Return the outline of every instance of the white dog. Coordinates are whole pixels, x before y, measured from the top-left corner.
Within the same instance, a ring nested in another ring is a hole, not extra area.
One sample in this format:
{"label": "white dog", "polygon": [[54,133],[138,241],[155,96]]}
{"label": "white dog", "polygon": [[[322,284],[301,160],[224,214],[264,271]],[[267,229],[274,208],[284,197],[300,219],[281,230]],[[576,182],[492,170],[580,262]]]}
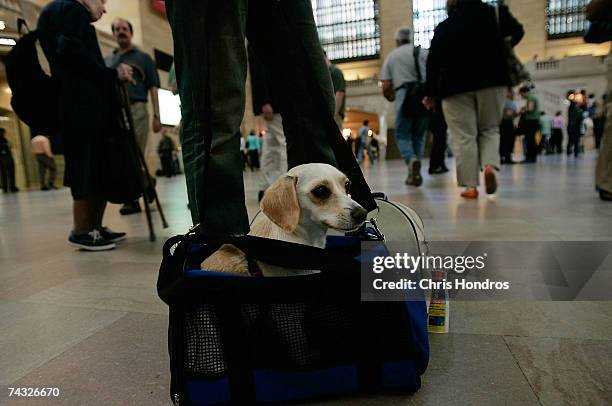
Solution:
{"label": "white dog", "polygon": [[[293,168],[285,175],[276,180],[265,193],[260,205],[261,211],[256,217],[252,225],[250,235],[324,248],[328,229],[343,231],[353,231],[360,227],[366,219],[367,211],[350,197],[350,182],[344,174],[331,165],[317,163],[301,165]],[[248,266],[245,254],[234,246],[225,245],[202,263],[202,269],[241,274],[248,274]],[[313,272],[279,267],[257,262],[264,276],[286,276]]]}

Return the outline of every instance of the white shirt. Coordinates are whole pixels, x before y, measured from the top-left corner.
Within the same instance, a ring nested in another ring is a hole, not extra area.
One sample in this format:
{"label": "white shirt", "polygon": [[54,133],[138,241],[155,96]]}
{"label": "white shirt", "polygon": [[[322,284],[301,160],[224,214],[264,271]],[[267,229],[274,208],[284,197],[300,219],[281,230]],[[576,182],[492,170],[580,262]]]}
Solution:
{"label": "white shirt", "polygon": [[[391,52],[386,58],[381,71],[380,80],[391,80],[395,89],[406,83],[415,82],[419,81],[415,65],[414,56],[414,47],[410,44],[403,44]],[[429,50],[421,48],[419,55],[420,68],[421,70],[422,82],[426,82],[426,64]]]}

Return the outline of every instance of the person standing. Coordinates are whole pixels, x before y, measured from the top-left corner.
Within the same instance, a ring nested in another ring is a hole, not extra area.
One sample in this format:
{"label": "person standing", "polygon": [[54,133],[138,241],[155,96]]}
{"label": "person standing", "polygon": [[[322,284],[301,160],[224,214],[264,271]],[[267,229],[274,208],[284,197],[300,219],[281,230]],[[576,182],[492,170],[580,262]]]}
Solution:
{"label": "person standing", "polygon": [[522,26],[511,14],[506,6],[500,4],[497,9],[479,0],[447,0],[448,18],[437,26],[431,43],[427,65],[427,82],[425,103],[430,109],[434,107],[434,97],[441,97],[443,110],[453,142],[456,159],[458,184],[466,188],[460,195],[465,198],[474,199],[478,197],[479,169],[483,168],[486,192],[492,195],[497,189],[496,171],[500,164],[499,147],[500,139],[499,128],[502,117],[507,88],[511,85],[503,46],[503,39],[510,36],[513,47],[521,40],[524,34]]}
{"label": "person standing", "polygon": [[421,161],[424,150],[425,138],[429,121],[428,114],[420,104],[420,100],[415,104],[413,94],[420,93],[415,90],[421,88],[426,78],[426,64],[428,51],[412,45],[412,32],[407,26],[399,28],[395,34],[396,48],[386,58],[383,65],[380,78],[383,86],[383,95],[390,101],[395,101],[396,123],[396,139],[401,154],[408,167],[408,175],[404,183],[417,187],[421,185],[423,181],[421,174]]}
{"label": "person standing", "polygon": [[342,131],[345,114],[346,94],[346,84],[343,72],[339,68],[339,67],[330,61],[325,51],[323,51],[325,57],[325,61],[328,67],[331,78],[334,95],[334,118],[338,126]]}
{"label": "person standing", "polygon": [[[34,136],[31,141],[31,152],[33,153],[38,164],[38,171],[41,190],[48,191],[52,189],[56,189],[55,184],[56,172],[57,174],[56,166],[51,149],[50,141],[47,136],[41,135]],[[49,178],[47,182],[46,175],[47,170],[49,173]]]}
{"label": "person standing", "polygon": [[[130,101],[130,107],[133,118],[136,141],[141,151],[145,155],[149,132],[149,115],[147,106],[149,95],[151,99],[153,110],[152,128],[155,133],[161,132],[162,128],[160,117],[158,94],[158,89],[161,84],[155,64],[150,56],[133,45],[133,25],[125,19],[116,18],[111,25],[113,35],[118,47],[104,61],[109,68],[117,69],[122,64],[131,66],[133,70],[132,78],[128,83],[128,94]],[[141,212],[139,201],[132,202],[126,202],[120,210],[121,214],[126,215]]]}
{"label": "person standing", "polygon": [[247,147],[249,158],[250,167],[252,171],[260,169],[259,155],[261,149],[260,138],[256,135],[254,130],[251,130],[246,140]]}
{"label": "person standing", "polygon": [[115,242],[126,238],[126,234],[113,231],[102,225],[106,205],[100,180],[103,166],[96,146],[108,127],[111,120],[109,111],[108,84],[118,76],[121,80],[131,81],[132,69],[126,65],[121,65],[115,70],[106,67],[99,46],[95,29],[91,23],[99,20],[105,12],[104,0],[53,0],[42,9],[38,22],[38,29],[54,33],[41,38],[41,46],[50,66],[52,76],[57,79],[59,86],[58,102],[60,117],[59,135],[64,143],[65,171],[64,184],[70,188],[73,199],[74,227],[68,239],[70,245],[89,251],[101,251],[115,248]]}
{"label": "person standing", "polygon": [[578,157],[580,153],[581,135],[584,116],[583,111],[576,99],[576,94],[572,91],[568,91],[567,98],[569,102],[568,113],[568,121],[567,125],[568,141],[566,149],[567,156],[569,156],[573,153],[575,157]]}
{"label": "person standing", "polygon": [[[604,201],[612,201],[612,120],[609,118],[612,117],[612,49],[608,55],[606,68],[607,82],[606,101],[605,108],[607,119],[606,117],[604,132],[600,145],[595,177],[596,187],[599,192],[600,199]],[[612,2],[604,0],[593,0],[587,5],[586,12],[587,19],[592,22],[597,21],[609,21],[612,17]]]}
{"label": "person standing", "polygon": [[537,161],[538,147],[536,140],[536,134],[540,128],[540,112],[538,99],[533,95],[529,86],[522,86],[519,91],[522,98],[526,100],[525,113],[524,120],[525,118],[525,132],[524,136],[526,149],[525,154],[525,163],[534,163]]}
{"label": "person standing", "polygon": [[[248,234],[250,227],[245,203],[243,176],[239,147],[239,131],[245,108],[245,85],[247,74],[247,55],[245,51],[245,38],[253,45],[274,78],[273,84],[287,142],[288,168],[311,162],[327,163],[343,171],[352,182],[351,196],[368,211],[374,210],[376,205],[359,165],[351,153],[334,119],[335,105],[332,83],[319,40],[310,0],[275,1],[267,0],[248,2],[244,0],[212,1],[166,0],[167,14],[173,34],[177,78],[182,105],[183,126],[181,136],[187,186],[193,224],[199,224],[198,231],[206,237],[213,240]],[[221,186],[225,193],[217,192]]]}
{"label": "person standing", "polygon": [[6,131],[4,128],[0,128],[0,180],[2,189],[5,193],[12,192],[17,192],[20,190],[16,187],[15,178],[15,167],[10,144],[5,135]]}
{"label": "person standing", "polygon": [[515,120],[518,114],[518,110],[515,102],[514,101],[514,92],[510,87],[506,93],[506,99],[502,118],[500,126],[500,146],[499,150],[500,152],[501,164],[513,164],[515,163],[512,158],[516,135],[516,131]]}
{"label": "person standing", "polygon": [[249,69],[250,67],[253,111],[255,116],[259,116],[265,127],[265,132],[261,138],[261,173],[259,181],[258,201],[262,200],[265,190],[269,188],[275,180],[288,171],[287,159],[287,145],[283,127],[282,118],[275,101],[276,97],[273,93],[272,78],[270,71],[250,43],[248,47]]}
{"label": "person standing", "polygon": [[544,150],[546,154],[551,154],[551,146],[550,148],[551,143],[552,125],[552,119],[544,110],[540,114],[540,130],[542,138],[541,142],[540,151]]}
{"label": "person standing", "polygon": [[565,119],[561,111],[558,111],[553,119],[552,124],[552,131],[550,144],[550,148],[551,152],[557,154],[562,152],[563,129],[566,127]]}
{"label": "person standing", "polygon": [[163,174],[167,177],[171,177],[175,174],[174,161],[174,153],[176,149],[174,142],[171,138],[166,131],[162,131],[162,136],[160,141],[158,145],[158,153],[160,160]]}

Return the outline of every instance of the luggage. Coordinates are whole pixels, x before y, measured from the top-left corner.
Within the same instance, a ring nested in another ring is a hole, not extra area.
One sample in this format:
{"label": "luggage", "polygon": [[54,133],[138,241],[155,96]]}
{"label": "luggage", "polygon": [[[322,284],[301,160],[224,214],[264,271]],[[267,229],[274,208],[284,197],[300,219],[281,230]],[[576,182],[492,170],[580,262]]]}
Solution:
{"label": "luggage", "polygon": [[[249,236],[232,238],[223,242],[234,244],[251,258],[276,265],[304,269],[318,269],[319,273],[288,277],[249,277],[199,270],[201,262],[219,247],[206,241],[194,231],[174,237],[166,242],[158,282],[158,294],[170,307],[169,344],[171,372],[171,398],[176,405],[244,404],[285,402],[362,392],[393,392],[413,393],[420,388],[420,377],[427,367],[429,352],[424,299],[392,302],[362,302],[360,295],[360,265],[373,255],[387,255],[386,241],[404,239],[410,243],[406,246],[414,256],[423,249],[423,226],[415,213],[406,206],[388,201],[379,195],[377,203],[380,207],[367,227],[367,236],[330,236],[325,249]],[[383,241],[382,234],[388,230],[388,236]]]}

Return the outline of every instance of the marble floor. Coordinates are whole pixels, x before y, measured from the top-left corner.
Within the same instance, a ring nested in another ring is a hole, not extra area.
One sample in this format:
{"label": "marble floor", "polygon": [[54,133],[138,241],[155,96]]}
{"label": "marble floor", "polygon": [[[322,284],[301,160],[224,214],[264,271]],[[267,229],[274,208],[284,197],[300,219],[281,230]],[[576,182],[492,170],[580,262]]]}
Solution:
{"label": "marble floor", "polygon": [[[65,241],[71,226],[70,194],[67,189],[49,192],[32,191],[0,196],[0,405],[168,405],[169,371],[167,352],[167,308],[156,296],[155,284],[163,239],[184,231],[189,227],[184,178],[159,179],[158,188],[170,227],[162,230],[156,216],[158,241],[149,243],[145,215],[120,216],[116,205],[109,206],[105,223],[112,228],[129,232],[129,239],[112,252],[88,253],[72,250]],[[412,396],[354,397],[313,403],[319,405],[500,405],[612,404],[612,302],[522,302],[451,302],[451,333],[431,336],[432,357],[420,391]],[[561,156],[544,157],[537,165],[503,166],[500,175],[501,188],[497,196],[462,201],[452,173],[433,177],[426,175],[423,187],[416,189],[404,186],[405,166],[399,161],[383,162],[365,170],[372,189],[387,192],[391,198],[409,204],[422,215],[429,239],[494,239],[511,241],[612,240],[612,204],[601,202],[594,193],[593,176],[596,156],[592,152],[578,159]],[[44,400],[8,398],[8,387],[59,387],[61,396]],[[247,204],[252,215],[256,209],[256,175],[246,173]]]}

